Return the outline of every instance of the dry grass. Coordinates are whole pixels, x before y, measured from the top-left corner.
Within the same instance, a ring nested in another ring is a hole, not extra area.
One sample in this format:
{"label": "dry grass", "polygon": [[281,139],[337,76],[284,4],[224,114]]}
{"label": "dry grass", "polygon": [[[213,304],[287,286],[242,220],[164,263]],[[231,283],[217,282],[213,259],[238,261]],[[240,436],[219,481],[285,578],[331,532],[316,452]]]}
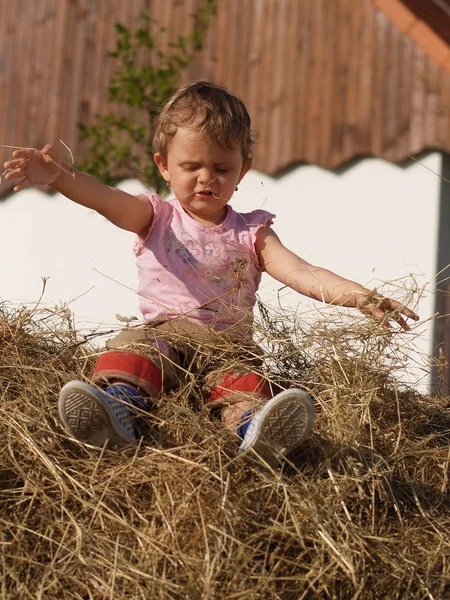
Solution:
{"label": "dry grass", "polygon": [[364,319],[343,321],[339,326],[326,318],[305,332],[299,323],[269,317],[264,325],[273,380],[284,386],[293,384],[307,387],[315,396],[317,412],[315,434],[282,470],[271,471],[256,459],[236,460],[237,440],[206,412],[198,409],[203,371],[182,390],[162,399],[150,417],[157,441],[124,452],[94,451],[69,438],[58,422],[56,403],[59,389],[67,380],[88,376],[92,361],[88,347],[79,343],[66,314],[11,309],[0,304],[1,514],[1,598],[59,599],[293,599],[308,598],[367,599],[441,599],[450,597],[449,494],[450,414],[448,397],[427,398],[398,384],[392,375],[402,361],[404,336],[391,337]]}

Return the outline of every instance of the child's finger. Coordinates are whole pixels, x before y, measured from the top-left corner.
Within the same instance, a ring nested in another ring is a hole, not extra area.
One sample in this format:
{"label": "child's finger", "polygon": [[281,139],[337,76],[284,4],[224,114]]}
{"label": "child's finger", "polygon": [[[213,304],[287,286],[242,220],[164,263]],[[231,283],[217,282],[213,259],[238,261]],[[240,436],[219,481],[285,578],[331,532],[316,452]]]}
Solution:
{"label": "child's finger", "polygon": [[404,312],[405,307],[396,302],[386,299],[386,301],[379,306],[374,313],[380,319],[392,319],[398,323],[404,330],[409,330],[410,328],[406,321],[403,317],[401,313]]}
{"label": "child's finger", "polygon": [[14,192],[18,192],[29,187],[31,185],[26,177],[20,183],[16,185],[13,189]]}
{"label": "child's finger", "polygon": [[[380,308],[393,316],[394,314],[400,316],[402,313],[406,318],[410,318],[416,321],[420,319],[419,315],[418,315],[404,305],[394,300],[388,298],[384,298],[380,304]],[[403,318],[403,322],[405,322]]]}
{"label": "child's finger", "polygon": [[383,327],[390,330],[389,319],[393,319],[400,325],[403,330],[408,331],[410,330],[410,328],[406,321],[397,310],[382,308],[381,309],[379,305],[373,304],[367,307],[368,311],[363,311],[382,323]]}
{"label": "child's finger", "polygon": [[407,318],[410,318],[415,321],[419,320],[419,316],[411,310],[405,306],[395,301],[391,301],[390,307],[386,307],[387,312],[397,321],[401,324],[403,328],[409,330],[409,326],[404,327],[404,323],[406,326],[406,322],[401,315],[403,315]]}
{"label": "child's finger", "polygon": [[47,145],[46,144],[42,150],[40,151],[43,153],[41,154],[53,156],[51,157],[54,158],[56,154],[54,149],[52,145],[48,144]]}
{"label": "child's finger", "polygon": [[[401,326],[403,330],[408,331],[410,330],[410,327],[405,319],[401,313],[405,314],[403,310],[399,310],[402,308],[406,308],[401,306],[403,305],[399,305],[400,308],[392,309],[394,308],[385,309],[384,313],[384,318],[389,318],[395,321]],[[407,311],[413,314],[412,311]],[[409,315],[404,315],[407,316]]]}
{"label": "child's finger", "polygon": [[388,331],[391,331],[391,327],[389,323],[388,315],[382,310],[374,306],[369,312],[370,316],[380,323],[382,327]]}
{"label": "child's finger", "polygon": [[406,321],[399,313],[395,312],[396,313],[391,313],[389,316],[393,319],[401,326],[403,330],[408,331],[410,330],[410,328]]}
{"label": "child's finger", "polygon": [[405,307],[402,307],[401,313],[407,317],[408,318],[410,318],[416,321],[420,319],[419,315],[415,313],[411,310]]}
{"label": "child's finger", "polygon": [[18,149],[13,152],[12,155],[14,159],[18,159],[23,158],[21,159],[27,158],[31,158],[31,157],[35,151],[34,149]]}
{"label": "child's finger", "polygon": [[11,181],[12,180],[24,177],[25,175],[25,170],[27,165],[29,161],[27,160],[18,160],[19,164],[14,168],[9,169],[8,173],[5,176],[5,180]]}
{"label": "child's finger", "polygon": [[10,181],[24,177],[24,173],[22,169],[20,168],[13,170],[8,172],[5,176],[5,180]]}
{"label": "child's finger", "polygon": [[18,158],[20,159],[16,159],[8,161],[7,160],[4,164],[4,167],[5,169],[12,170],[18,167],[26,160],[28,161],[28,159]]}

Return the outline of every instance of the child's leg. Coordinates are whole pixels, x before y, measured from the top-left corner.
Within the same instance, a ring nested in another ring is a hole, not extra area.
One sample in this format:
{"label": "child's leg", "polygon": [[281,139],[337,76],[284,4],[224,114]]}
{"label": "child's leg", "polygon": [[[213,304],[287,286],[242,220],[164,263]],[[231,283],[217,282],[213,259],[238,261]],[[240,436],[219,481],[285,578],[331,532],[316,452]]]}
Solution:
{"label": "child's leg", "polygon": [[221,420],[231,431],[236,431],[240,424],[243,416],[257,410],[263,406],[272,395],[267,381],[259,374],[253,372],[238,374],[231,372],[226,374],[222,380],[217,383],[211,391],[209,399],[210,407],[221,406]]}
{"label": "child's leg", "polygon": [[[216,404],[221,401],[223,403],[222,418],[226,425],[236,431],[242,442],[238,453],[245,453],[252,450],[273,467],[278,465],[281,458],[293,450],[310,434],[313,425],[314,411],[311,397],[303,390],[295,388],[286,390],[271,398],[270,389],[263,377],[255,373],[236,375],[230,372],[211,392],[210,401]],[[261,409],[261,402],[265,403]]]}
{"label": "child's leg", "polygon": [[178,363],[178,356],[162,339],[152,340],[145,330],[128,330],[123,332],[108,344],[111,349],[100,356],[94,369],[93,377],[94,385],[81,381],[73,381],[65,385],[61,391],[59,399],[59,414],[64,424],[75,437],[92,445],[101,447],[106,444],[117,447],[129,444],[137,444],[143,433],[143,421],[140,417],[148,408],[150,399],[159,397],[163,390],[174,386],[176,382],[174,369]]}

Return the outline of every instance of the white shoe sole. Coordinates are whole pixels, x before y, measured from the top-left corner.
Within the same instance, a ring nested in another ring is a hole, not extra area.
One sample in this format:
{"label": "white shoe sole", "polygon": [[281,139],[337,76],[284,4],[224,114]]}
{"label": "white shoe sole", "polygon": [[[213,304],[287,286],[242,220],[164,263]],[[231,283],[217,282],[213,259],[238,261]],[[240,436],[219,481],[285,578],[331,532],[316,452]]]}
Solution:
{"label": "white shoe sole", "polygon": [[248,453],[251,449],[272,467],[277,467],[282,458],[299,446],[312,431],[314,419],[314,409],[312,399],[306,391],[297,388],[293,388],[281,392],[269,401],[253,418],[239,449],[239,454]]}
{"label": "white shoe sole", "polygon": [[127,445],[136,445],[138,440],[135,436],[129,409],[117,399],[111,398],[104,392],[89,384],[81,381],[71,381],[62,388],[59,396],[58,407],[60,418],[65,426],[76,439],[97,447],[119,447]]}

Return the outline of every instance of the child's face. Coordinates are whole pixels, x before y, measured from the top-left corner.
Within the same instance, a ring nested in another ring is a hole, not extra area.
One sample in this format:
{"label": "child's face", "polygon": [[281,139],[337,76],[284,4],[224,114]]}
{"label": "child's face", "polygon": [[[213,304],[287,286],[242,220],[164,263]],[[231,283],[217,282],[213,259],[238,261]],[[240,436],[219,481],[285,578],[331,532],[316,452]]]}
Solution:
{"label": "child's face", "polygon": [[240,149],[227,149],[219,145],[217,141],[207,135],[202,134],[190,128],[179,128],[169,144],[166,159],[159,152],[155,156],[155,161],[159,168],[162,175],[166,181],[170,181],[171,187],[177,199],[190,216],[199,222],[206,225],[215,225],[222,221],[226,213],[225,207],[231,198],[237,185],[251,166],[251,159],[244,160]]}

